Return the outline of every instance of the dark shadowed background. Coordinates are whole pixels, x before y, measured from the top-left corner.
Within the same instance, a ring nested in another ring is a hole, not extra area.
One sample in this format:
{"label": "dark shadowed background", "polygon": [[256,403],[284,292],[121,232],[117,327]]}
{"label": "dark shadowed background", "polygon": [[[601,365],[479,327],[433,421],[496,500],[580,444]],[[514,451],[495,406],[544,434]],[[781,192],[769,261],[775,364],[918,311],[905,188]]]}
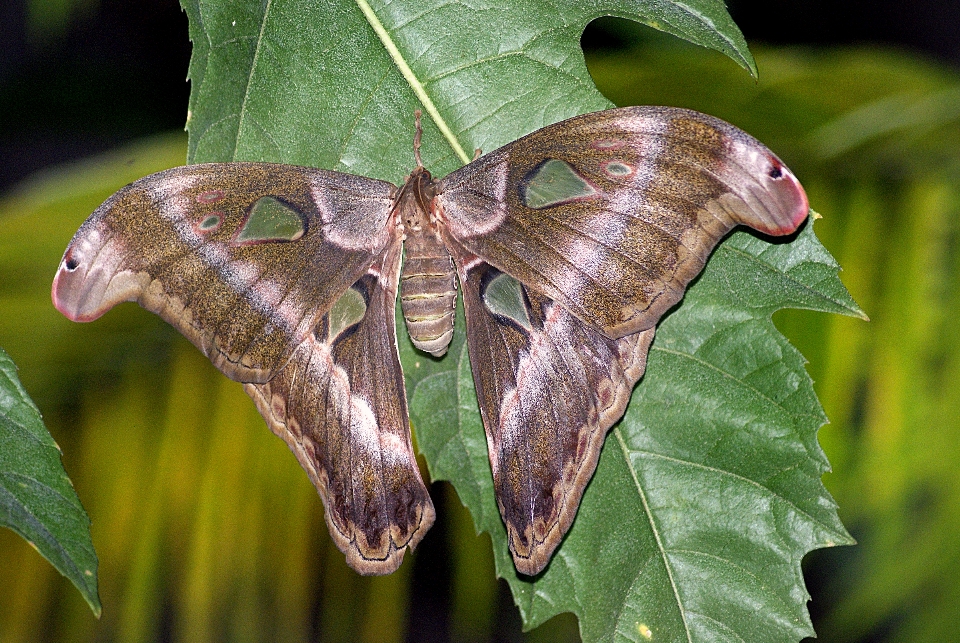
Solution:
{"label": "dark shadowed background", "polygon": [[[6,0],[0,4],[0,145],[0,190],[44,166],[89,155],[139,137],[183,127],[189,90],[186,76],[190,53],[186,17],[175,0],[72,0],[61,2]],[[801,0],[794,2],[767,2],[759,0],[736,0],[726,3],[748,41],[780,45],[885,44],[920,52],[960,66],[960,2],[953,0]],[[586,49],[624,43],[614,38],[609,31],[594,25],[583,38]]]}

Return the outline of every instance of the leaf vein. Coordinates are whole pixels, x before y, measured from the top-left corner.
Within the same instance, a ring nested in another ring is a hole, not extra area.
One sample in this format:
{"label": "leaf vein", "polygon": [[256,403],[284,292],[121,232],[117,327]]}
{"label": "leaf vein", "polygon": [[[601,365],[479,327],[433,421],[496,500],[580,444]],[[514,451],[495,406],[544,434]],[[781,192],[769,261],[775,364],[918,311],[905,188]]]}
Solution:
{"label": "leaf vein", "polygon": [[489,63],[514,57],[522,57],[549,70],[552,70],[573,81],[583,87],[590,87],[583,79],[557,66],[531,56],[525,51],[519,50],[515,51],[506,52],[468,62],[431,77],[425,79],[424,83],[434,83],[455,74],[480,65]]}
{"label": "leaf vein", "polygon": [[812,413],[796,412],[787,408],[781,403],[775,400],[756,387],[752,385],[740,378],[714,364],[692,354],[677,350],[655,345],[651,349],[651,351],[658,351],[667,354],[689,359],[712,370],[752,391],[775,407],[781,409],[787,416],[804,418],[820,419],[820,416]]}
{"label": "leaf vein", "polygon": [[[740,255],[781,275],[787,280],[804,291],[818,299],[830,302],[844,309],[848,310],[850,308],[837,299],[826,296],[821,292],[803,283],[788,273],[775,267],[771,264],[760,259],[760,257],[735,247],[727,247],[728,244],[723,244],[723,250]],[[812,261],[802,263],[817,263]]]}
{"label": "leaf vein", "polygon": [[[198,0],[198,14],[201,23],[199,27],[203,32],[206,37],[207,43],[211,51],[213,50],[213,44],[211,35],[208,29],[206,29],[206,22],[203,17],[204,12],[203,9],[204,4],[203,0]],[[205,63],[209,64],[209,54]]]}
{"label": "leaf vein", "polygon": [[643,449],[633,449],[626,447],[633,453],[692,467],[734,479],[752,486],[759,490],[767,492],[771,497],[779,499],[786,505],[793,509],[797,514],[807,518],[810,522],[830,531],[835,531],[798,506],[793,502],[760,483],[735,472],[700,463],[695,462]]}
{"label": "leaf vein", "polygon": [[[726,34],[723,30],[717,29],[712,19],[705,16],[691,7],[682,3],[674,1],[673,4],[679,9],[686,12],[690,16],[699,21],[710,31],[719,36],[733,51],[737,52],[738,57],[745,63],[747,62],[744,57],[740,54],[735,44]],[[680,31],[680,25],[673,25]]]}
{"label": "leaf vein", "polygon": [[407,16],[406,19],[393,25],[391,30],[398,32],[406,28],[410,25],[426,16],[441,10],[452,5],[463,5],[459,2],[445,2],[440,4],[428,7],[422,11]]}
{"label": "leaf vein", "polygon": [[[0,472],[0,480],[25,481],[31,483],[29,486],[35,489],[49,490],[52,495],[61,500],[75,513],[82,511],[77,504],[54,487],[40,480],[18,472],[12,471]],[[12,491],[9,486],[7,488],[14,497],[18,498],[17,494]],[[26,505],[22,504],[20,506],[26,508]],[[35,515],[31,513],[31,516]]]}
{"label": "leaf vein", "polygon": [[224,116],[209,124],[200,131],[195,132],[197,139],[196,147],[199,147],[200,142],[202,142],[210,130],[225,121],[235,118],[239,120],[239,114],[235,113],[231,113]]}
{"label": "leaf vein", "polygon": [[348,167],[343,161],[349,141],[356,131],[358,127],[362,115],[373,100],[377,92],[389,76],[389,72],[386,70],[379,80],[366,97],[357,110],[356,115],[344,137],[342,145],[338,155],[338,163],[344,167]]}
{"label": "leaf vein", "polygon": [[658,527],[656,523],[645,492],[641,484],[636,470],[630,457],[630,450],[622,434],[621,427],[617,426],[613,432],[624,456],[629,471],[644,509],[662,561],[677,605],[679,610],[687,642],[693,643],[692,633],[686,617],[686,612],[672,568],[666,554],[666,550]]}
{"label": "leaf vein", "polygon": [[[668,550],[672,553],[687,555],[715,560],[727,564],[753,579],[756,581],[758,586],[767,589],[766,584],[757,574],[731,559],[708,552],[689,549],[676,548]],[[774,592],[770,592],[781,604],[789,612],[790,606],[786,603]]]}
{"label": "leaf vein", "polygon": [[457,155],[464,164],[469,163],[470,158],[464,151],[457,138],[439,112],[426,90],[423,84],[410,67],[403,55],[390,35],[366,0],[355,0],[356,3],[402,75],[420,101],[427,113],[435,123]]}
{"label": "leaf vein", "polygon": [[727,632],[737,640],[745,643],[745,639],[734,630],[726,624],[714,618],[709,615],[699,611],[691,610],[690,613],[696,615],[705,620],[709,621],[719,628],[720,628]]}
{"label": "leaf vein", "polygon": [[233,155],[231,160],[236,161],[240,138],[243,127],[247,104],[250,98],[250,92],[254,75],[259,59],[260,50],[264,39],[264,34],[269,14],[272,7],[273,0],[266,0],[259,32],[256,42],[253,59],[250,66],[250,70],[247,76],[245,89],[238,115],[238,122],[234,145]]}

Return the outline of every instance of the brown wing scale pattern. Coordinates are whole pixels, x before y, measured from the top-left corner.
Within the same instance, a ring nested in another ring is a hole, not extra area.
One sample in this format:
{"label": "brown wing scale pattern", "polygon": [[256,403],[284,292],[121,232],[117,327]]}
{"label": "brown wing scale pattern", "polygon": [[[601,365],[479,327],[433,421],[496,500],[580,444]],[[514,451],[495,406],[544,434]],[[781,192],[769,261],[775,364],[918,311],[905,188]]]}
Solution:
{"label": "brown wing scale pattern", "polygon": [[287,442],[321,494],[330,533],[354,569],[367,574],[388,574],[400,566],[405,550],[415,546],[434,522],[435,511],[418,469],[411,442],[403,378],[396,349],[394,308],[400,255],[399,238],[341,298],[277,376],[268,383],[244,385],[272,430]]}
{"label": "brown wing scale pattern", "polygon": [[738,223],[772,234],[793,232],[809,211],[806,198],[796,179],[769,150],[740,130],[714,118],[686,110],[648,107],[619,109],[581,116],[544,128],[490,154],[439,181],[437,205],[451,235],[469,251],[564,306],[578,318],[614,338],[653,327],[665,311],[679,301],[689,281],[699,273],[715,244]]}
{"label": "brown wing scale pattern", "polygon": [[463,289],[472,369],[486,433],[498,504],[507,528],[510,546],[518,571],[532,575],[541,571],[573,522],[584,488],[593,474],[607,430],[622,416],[634,385],[642,375],[654,328],[613,341],[582,323],[562,307],[470,254],[454,251]]}

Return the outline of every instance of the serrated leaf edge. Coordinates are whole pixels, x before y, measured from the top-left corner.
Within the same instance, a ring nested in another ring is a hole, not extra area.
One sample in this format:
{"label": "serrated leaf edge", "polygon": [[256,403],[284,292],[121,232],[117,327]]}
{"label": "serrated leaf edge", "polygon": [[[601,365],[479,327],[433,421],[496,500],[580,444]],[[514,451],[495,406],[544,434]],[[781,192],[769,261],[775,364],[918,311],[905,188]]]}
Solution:
{"label": "serrated leaf edge", "polygon": [[[849,304],[832,297],[828,297],[809,286],[802,283],[796,279],[787,272],[764,261],[758,256],[724,243],[717,248],[716,254],[723,252],[729,252],[741,256],[750,261],[779,274],[805,292],[822,301],[829,302],[843,310],[826,310],[809,308],[818,312],[837,313],[869,321],[867,316],[850,296],[850,300],[856,308],[851,308]],[[786,309],[804,309],[804,307],[791,302],[774,308],[777,310]],[[802,263],[819,263],[835,269],[839,272],[839,266],[835,264],[831,265],[823,262],[807,261]]]}

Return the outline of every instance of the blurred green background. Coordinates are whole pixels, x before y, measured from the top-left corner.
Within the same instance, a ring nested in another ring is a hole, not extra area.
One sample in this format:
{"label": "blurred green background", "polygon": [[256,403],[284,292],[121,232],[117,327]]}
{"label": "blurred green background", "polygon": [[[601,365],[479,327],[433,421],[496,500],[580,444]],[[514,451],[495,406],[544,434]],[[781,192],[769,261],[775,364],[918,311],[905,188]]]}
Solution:
{"label": "blurred green background", "polygon": [[[0,344],[11,354],[64,454],[64,463],[89,514],[99,560],[103,617],[96,621],[76,590],[14,533],[0,529],[0,641],[578,641],[575,619],[566,614],[525,635],[505,585],[494,579],[488,536],[476,537],[471,520],[448,484],[432,485],[439,521],[397,574],[375,579],[357,577],[329,539],[315,492],[285,445],[268,431],[239,384],[228,381],[174,331],[134,305],[122,306],[92,325],[71,324],[49,304],[50,281],[65,245],[84,218],[115,189],[148,173],[184,163],[187,137],[179,131],[187,90],[181,96],[123,95],[127,77],[136,86],[134,71],[91,71],[79,61],[72,89],[36,89],[0,69],[0,130],[43,126],[51,101],[76,101],[76,111],[104,109],[128,113],[126,120],[63,138],[61,156],[79,157],[148,131],[171,131],[32,174],[0,196]],[[774,319],[803,353],[830,421],[819,437],[836,471],[824,478],[859,546],[817,551],[804,561],[815,626],[822,642],[955,641],[960,592],[960,264],[960,75],[957,70],[901,50],[876,47],[752,47],[761,72],[759,84],[724,56],[621,23],[594,25],[585,37],[590,69],[601,90],[617,104],[668,104],[712,113],[749,131],[777,152],[801,179],[821,219],[815,232],[843,266],[841,277],[872,322],[787,310]],[[45,48],[98,7],[97,1],[33,3],[25,37]],[[3,140],[5,176],[26,174],[34,160],[19,161],[8,135]],[[140,109],[162,100],[182,105],[180,121]],[[99,82],[103,105],[71,95]],[[50,123],[51,141],[65,124]]]}

